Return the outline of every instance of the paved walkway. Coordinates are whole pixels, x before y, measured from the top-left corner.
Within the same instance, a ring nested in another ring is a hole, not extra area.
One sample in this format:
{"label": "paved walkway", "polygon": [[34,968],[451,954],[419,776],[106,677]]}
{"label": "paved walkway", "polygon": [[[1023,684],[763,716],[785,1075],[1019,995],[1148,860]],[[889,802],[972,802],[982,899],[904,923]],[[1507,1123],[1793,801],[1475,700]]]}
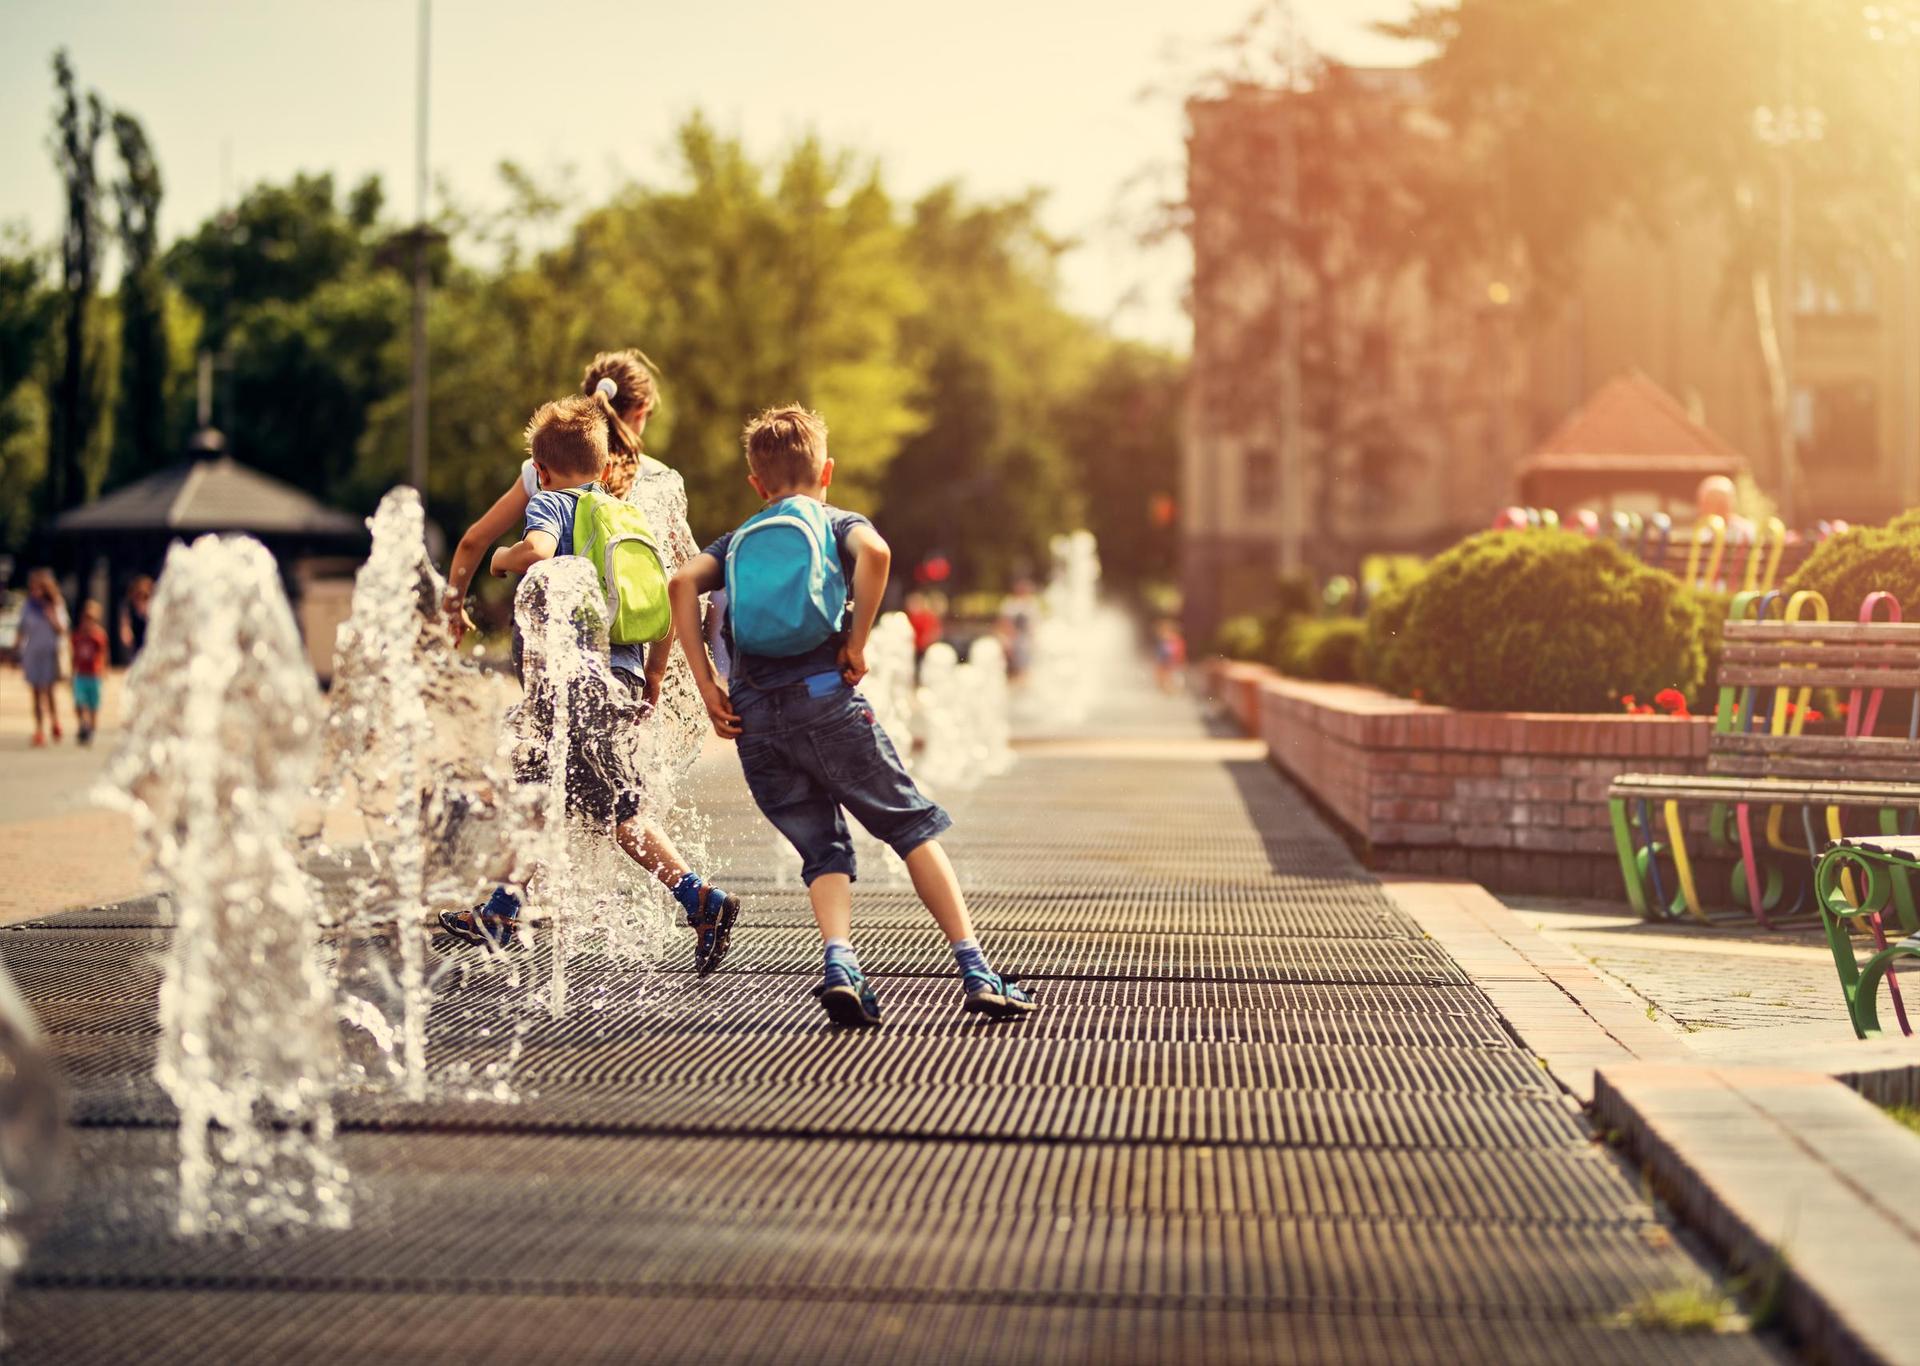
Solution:
{"label": "paved walkway", "polygon": [[63,683],[59,702],[65,740],[42,749],[32,748],[31,696],[17,668],[0,668],[0,797],[0,911],[0,925],[71,907],[115,901],[138,895],[146,885],[132,842],[132,826],[127,816],[95,807],[88,796],[117,740],[122,672],[116,670],[108,676],[102,710],[105,727],[91,746],[77,744],[70,695]]}
{"label": "paved walkway", "polygon": [[[830,1035],[808,996],[817,948],[803,898],[756,825],[729,762],[704,765],[699,787],[721,830],[741,830],[730,872],[751,907],[726,973],[696,981],[684,950],[654,975],[602,962],[575,967],[577,1011],[526,1036],[516,1105],[347,1098],[342,1155],[355,1176],[354,1228],[253,1244],[176,1241],[153,1194],[172,1147],[168,1108],[146,1080],[165,909],[138,906],[0,934],[6,964],[38,1007],[75,1089],[75,1187],[59,1225],[39,1238],[7,1314],[18,1361],[375,1361],[1158,1362],[1754,1361],[1774,1348],[1748,1332],[1688,1336],[1620,1323],[1627,1311],[1707,1275],[1455,963],[1420,933],[1248,743],[1209,738],[1186,703],[1125,691],[1081,732],[1029,747],[1015,771],[957,802],[953,848],[991,952],[1039,991],[1047,1013],[1016,1027],[975,1024],[960,1014],[942,945],[908,894],[876,887],[858,897],[857,940],[887,999],[888,1026],[877,1034]],[[436,1011],[433,1060],[444,1070],[502,1055],[473,1023],[491,981],[446,986]]]}
{"label": "paved walkway", "polygon": [[1854,1040],[1829,949],[1817,924],[1804,920],[1777,931],[1745,926],[1730,918],[1710,928],[1682,921],[1647,923],[1623,904],[1513,896],[1503,898],[1523,923],[1584,957],[1654,1019],[1681,1037],[1692,1052],[1720,1057],[1776,1061],[1783,1050],[1809,1046],[1850,1044]]}

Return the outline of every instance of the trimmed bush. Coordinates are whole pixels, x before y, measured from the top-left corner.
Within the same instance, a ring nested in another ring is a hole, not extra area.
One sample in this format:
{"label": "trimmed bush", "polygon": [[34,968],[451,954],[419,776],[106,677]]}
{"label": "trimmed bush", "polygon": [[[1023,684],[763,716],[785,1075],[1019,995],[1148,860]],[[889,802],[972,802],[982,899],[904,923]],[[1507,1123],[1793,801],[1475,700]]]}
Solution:
{"label": "trimmed bush", "polygon": [[1352,682],[1359,681],[1361,648],[1366,634],[1365,622],[1357,618],[1338,617],[1325,619],[1299,618],[1290,624],[1283,634],[1276,654],[1278,667],[1290,676],[1313,681]]}
{"label": "trimmed bush", "polygon": [[1213,644],[1214,653],[1229,659],[1246,662],[1266,662],[1267,629],[1260,619],[1251,615],[1242,615],[1227,619],[1217,629]]}
{"label": "trimmed bush", "polygon": [[1381,595],[1369,613],[1362,656],[1370,680],[1396,692],[1463,709],[1580,712],[1617,712],[1623,693],[1649,698],[1670,686],[1697,697],[1705,674],[1701,608],[1675,578],[1647,567],[1612,544],[1558,532],[1487,532],[1476,535],[1433,560],[1419,579]]}
{"label": "trimmed bush", "polygon": [[1724,650],[1724,625],[1730,612],[1732,595],[1709,592],[1696,592],[1691,595],[1701,615],[1701,641],[1705,662],[1705,670],[1700,688],[1688,694],[1691,707],[1697,713],[1710,713],[1716,705],[1719,670]]}
{"label": "trimmed bush", "polygon": [[1862,600],[1873,591],[1889,591],[1899,599],[1908,619],[1920,618],[1920,508],[1903,514],[1884,527],[1855,527],[1818,545],[1785,586],[1789,592],[1811,589],[1823,595],[1834,621],[1855,621]]}

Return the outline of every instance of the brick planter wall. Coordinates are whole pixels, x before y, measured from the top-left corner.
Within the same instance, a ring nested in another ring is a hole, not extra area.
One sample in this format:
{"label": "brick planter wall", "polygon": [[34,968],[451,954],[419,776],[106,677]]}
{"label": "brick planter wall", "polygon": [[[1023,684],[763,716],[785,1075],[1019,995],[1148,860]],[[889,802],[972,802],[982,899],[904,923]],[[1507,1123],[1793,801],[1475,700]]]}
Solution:
{"label": "brick planter wall", "polygon": [[1607,785],[1617,773],[1703,771],[1711,719],[1529,713],[1470,713],[1417,703],[1361,686],[1302,682],[1258,666],[1214,661],[1205,671],[1210,691],[1247,729],[1265,740],[1272,760],[1334,817],[1375,869],[1466,877],[1496,890],[1613,898],[1623,896],[1605,802]]}

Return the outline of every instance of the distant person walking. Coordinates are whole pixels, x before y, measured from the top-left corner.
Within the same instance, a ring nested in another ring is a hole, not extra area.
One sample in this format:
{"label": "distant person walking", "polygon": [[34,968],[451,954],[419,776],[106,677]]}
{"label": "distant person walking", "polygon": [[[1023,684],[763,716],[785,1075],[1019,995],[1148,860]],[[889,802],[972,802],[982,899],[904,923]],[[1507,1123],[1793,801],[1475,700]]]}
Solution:
{"label": "distant person walking", "polygon": [[152,577],[140,574],[130,583],[119,614],[117,635],[124,662],[130,665],[143,649],[148,627],[148,621],[155,585]]}
{"label": "distant person walking", "polygon": [[80,623],[73,629],[71,649],[73,675],[72,686],[76,717],[77,740],[82,745],[89,744],[98,727],[102,698],[103,680],[107,665],[109,644],[104,625],[104,610],[98,601],[90,599],[83,604]]}
{"label": "distant person walking", "polygon": [[999,612],[998,629],[1005,650],[1009,681],[1020,682],[1032,667],[1036,629],[1041,608],[1032,580],[1022,578],[1016,582],[1012,591],[1003,601]]}
{"label": "distant person walking", "polygon": [[61,646],[71,627],[67,610],[51,571],[39,568],[29,574],[27,600],[22,615],[20,629],[20,649],[23,673],[32,692],[34,717],[33,746],[45,746],[49,729],[55,743],[63,737],[55,691],[61,672]]}

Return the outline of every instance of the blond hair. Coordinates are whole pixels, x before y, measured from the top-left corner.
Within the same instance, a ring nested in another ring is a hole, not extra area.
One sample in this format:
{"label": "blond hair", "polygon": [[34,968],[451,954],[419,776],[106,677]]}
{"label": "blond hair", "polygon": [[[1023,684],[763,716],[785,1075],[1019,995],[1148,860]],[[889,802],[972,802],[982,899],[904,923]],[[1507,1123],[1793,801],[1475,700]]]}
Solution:
{"label": "blond hair", "polygon": [[818,483],[828,457],[827,426],[820,414],[801,406],[791,404],[767,409],[751,420],[743,430],[743,444],[750,469],[768,488],[783,489]]}
{"label": "blond hair", "polygon": [[658,402],[657,368],[644,352],[631,348],[622,351],[597,353],[584,372],[581,392],[601,408],[608,427],[608,459],[601,481],[614,496],[625,497],[637,477],[642,447],[640,435],[629,426],[621,414],[638,409],[643,418]]}
{"label": "blond hair", "polygon": [[526,431],[527,449],[537,464],[565,477],[598,477],[608,461],[608,426],[600,403],[584,396],[569,396],[543,404],[533,416]]}

